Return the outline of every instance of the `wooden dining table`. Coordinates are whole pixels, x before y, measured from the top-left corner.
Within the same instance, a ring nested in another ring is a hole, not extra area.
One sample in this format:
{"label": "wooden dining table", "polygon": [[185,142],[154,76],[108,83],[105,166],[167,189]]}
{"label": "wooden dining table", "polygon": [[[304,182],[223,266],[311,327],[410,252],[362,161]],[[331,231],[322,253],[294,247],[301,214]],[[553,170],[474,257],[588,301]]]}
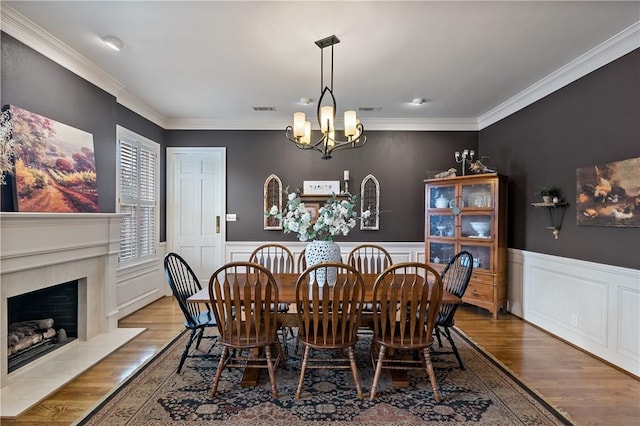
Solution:
{"label": "wooden dining table", "polygon": [[[274,273],[273,275],[278,284],[278,298],[280,303],[295,304],[296,300],[295,290],[299,273]],[[362,274],[364,285],[364,303],[371,303],[373,299],[373,287],[378,274]],[[297,316],[295,311],[286,313],[278,313],[279,322],[282,326],[291,327],[297,327]],[[210,302],[208,285],[204,288],[188,298],[187,301],[193,303],[206,303]],[[448,291],[444,290],[443,293],[442,303],[453,304],[458,304],[462,303],[462,299]]]}
{"label": "wooden dining table", "polygon": [[[273,275],[278,284],[278,299],[280,303],[295,304],[296,300],[295,290],[297,281],[300,275],[297,273],[274,273]],[[291,309],[287,312],[278,312],[277,315],[279,324],[284,327],[298,327],[298,319],[295,309]],[[365,303],[371,303],[373,299],[373,288],[378,274],[362,274],[364,285],[364,299]],[[246,387],[251,387],[256,386],[259,377],[260,369],[256,368],[246,368],[241,382],[241,386]],[[405,371],[401,370],[389,370],[393,383],[395,387],[408,387],[408,379]],[[210,303],[210,298],[208,285],[186,300],[191,303]],[[453,304],[462,304],[462,299],[449,291],[443,290],[443,294],[442,303]],[[361,322],[364,327],[372,323],[372,313],[363,313],[361,317]]]}

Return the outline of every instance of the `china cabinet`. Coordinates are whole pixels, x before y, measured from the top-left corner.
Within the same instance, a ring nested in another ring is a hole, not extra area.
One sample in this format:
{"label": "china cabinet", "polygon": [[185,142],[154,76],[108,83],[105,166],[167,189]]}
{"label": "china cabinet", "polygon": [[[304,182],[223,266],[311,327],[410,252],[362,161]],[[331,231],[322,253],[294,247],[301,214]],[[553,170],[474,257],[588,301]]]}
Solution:
{"label": "china cabinet", "polygon": [[507,218],[506,213],[507,177],[495,173],[425,180],[425,259],[432,267],[441,272],[452,257],[459,251],[466,250],[473,255],[474,266],[471,280],[463,298],[464,302],[478,306],[490,311],[496,320],[500,309],[506,309],[507,236],[506,231]]}

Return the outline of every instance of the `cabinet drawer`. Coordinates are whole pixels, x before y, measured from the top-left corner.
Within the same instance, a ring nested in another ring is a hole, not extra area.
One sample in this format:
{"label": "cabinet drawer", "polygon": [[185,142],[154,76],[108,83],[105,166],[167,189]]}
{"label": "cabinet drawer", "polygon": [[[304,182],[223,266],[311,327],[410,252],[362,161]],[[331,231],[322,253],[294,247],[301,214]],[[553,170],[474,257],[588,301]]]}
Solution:
{"label": "cabinet drawer", "polygon": [[471,282],[468,287],[463,297],[463,300],[468,299],[472,300],[491,301],[493,300],[494,290],[494,286],[475,282]]}
{"label": "cabinet drawer", "polygon": [[471,283],[479,283],[493,285],[494,283],[494,276],[490,274],[483,273],[477,272],[473,271],[475,272],[472,272],[471,279],[470,278]]}

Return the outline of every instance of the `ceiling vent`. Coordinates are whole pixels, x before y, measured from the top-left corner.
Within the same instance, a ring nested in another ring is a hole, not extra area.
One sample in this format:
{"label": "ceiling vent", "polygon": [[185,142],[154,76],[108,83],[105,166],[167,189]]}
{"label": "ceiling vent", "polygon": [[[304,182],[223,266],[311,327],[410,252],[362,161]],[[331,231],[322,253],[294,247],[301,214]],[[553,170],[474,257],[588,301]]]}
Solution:
{"label": "ceiling vent", "polygon": [[358,111],[363,112],[379,112],[381,111],[381,107],[360,107],[359,106]]}
{"label": "ceiling vent", "polygon": [[253,109],[254,111],[259,112],[276,111],[276,108],[272,106],[254,106]]}

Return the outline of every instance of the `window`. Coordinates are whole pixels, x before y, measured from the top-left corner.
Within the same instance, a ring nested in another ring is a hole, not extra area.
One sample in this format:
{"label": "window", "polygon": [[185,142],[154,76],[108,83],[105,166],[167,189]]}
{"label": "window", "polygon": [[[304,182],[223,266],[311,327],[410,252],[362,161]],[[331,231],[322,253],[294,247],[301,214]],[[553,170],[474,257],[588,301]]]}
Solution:
{"label": "window", "polygon": [[158,182],[159,158],[159,144],[118,126],[117,130],[118,146],[117,156],[118,198],[118,213],[127,215],[122,219],[121,225],[120,252],[119,259],[121,263],[144,258],[155,254],[157,245],[159,220],[158,203],[159,186]]}

